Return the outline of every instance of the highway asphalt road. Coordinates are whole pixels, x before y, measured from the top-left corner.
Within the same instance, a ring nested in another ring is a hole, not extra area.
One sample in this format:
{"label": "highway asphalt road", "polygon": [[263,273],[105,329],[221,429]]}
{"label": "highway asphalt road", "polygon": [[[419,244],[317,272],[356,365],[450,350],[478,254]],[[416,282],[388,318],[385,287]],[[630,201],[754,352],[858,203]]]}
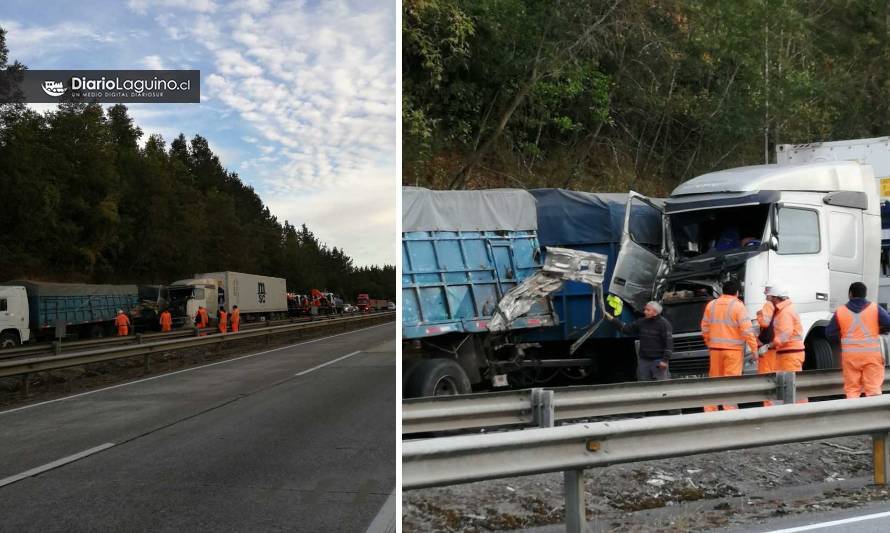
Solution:
{"label": "highway asphalt road", "polygon": [[734,533],[748,532],[753,533],[802,533],[806,532],[821,533],[885,533],[890,531],[890,502],[881,502],[854,508],[816,513],[808,513],[781,518],[777,518],[767,523],[754,524],[730,530]]}
{"label": "highway asphalt road", "polygon": [[0,531],[251,531],[366,531],[395,488],[396,375],[394,322],[360,330],[153,377],[61,399],[0,412]]}

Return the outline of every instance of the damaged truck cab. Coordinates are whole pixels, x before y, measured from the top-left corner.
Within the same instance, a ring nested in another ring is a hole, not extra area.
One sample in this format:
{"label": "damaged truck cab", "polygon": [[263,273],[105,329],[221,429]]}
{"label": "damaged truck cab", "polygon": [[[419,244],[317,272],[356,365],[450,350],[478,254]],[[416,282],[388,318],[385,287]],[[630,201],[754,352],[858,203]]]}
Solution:
{"label": "damaged truck cab", "polygon": [[707,302],[719,295],[722,282],[734,276],[742,283],[742,297],[749,316],[753,318],[765,302],[764,288],[770,281],[788,288],[805,330],[806,368],[838,367],[838,351],[825,339],[824,329],[836,308],[846,302],[848,286],[856,280],[866,283],[870,295],[877,295],[880,260],[880,196],[872,167],[854,162],[836,161],[794,166],[765,165],[736,168],[702,175],[679,185],[661,205],[633,192],[627,202],[661,212],[663,224],[661,245],[640,244],[634,233],[635,220],[627,216],[619,255],[609,289],[639,312],[650,298],[662,301],[665,316],[674,325],[675,343],[672,371],[678,364],[707,370],[707,350],[702,340],[699,323]]}

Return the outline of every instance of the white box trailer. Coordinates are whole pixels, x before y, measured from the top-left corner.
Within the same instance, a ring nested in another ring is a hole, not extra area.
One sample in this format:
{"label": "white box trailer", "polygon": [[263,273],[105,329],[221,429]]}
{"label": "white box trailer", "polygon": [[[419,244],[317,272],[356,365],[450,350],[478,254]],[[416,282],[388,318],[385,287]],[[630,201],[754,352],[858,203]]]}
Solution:
{"label": "white box trailer", "polygon": [[233,306],[237,305],[244,320],[269,319],[287,315],[286,279],[280,278],[235,272],[225,271],[224,272],[202,273],[195,274],[194,278],[176,281],[168,287],[171,308],[175,325],[192,324],[199,307],[204,306],[214,323],[217,312],[221,307],[230,313]]}
{"label": "white box trailer", "polygon": [[[890,202],[890,137],[884,137],[798,144],[781,144],[776,147],[776,157],[778,165],[789,165],[841,161],[852,161],[871,166],[879,183],[881,201],[882,221],[881,239],[882,245],[881,269],[877,297],[877,301],[886,308],[890,303],[890,269],[886,266],[890,261],[890,250],[887,245],[890,241],[890,229],[884,228],[887,224],[886,215]],[[871,293],[871,298],[876,297]]]}
{"label": "white box trailer", "polygon": [[227,271],[220,272],[195,274],[195,279],[206,279],[215,280],[218,288],[218,304],[228,312],[232,311],[232,306],[237,305],[242,315],[249,314],[270,314],[287,313],[286,279]]}

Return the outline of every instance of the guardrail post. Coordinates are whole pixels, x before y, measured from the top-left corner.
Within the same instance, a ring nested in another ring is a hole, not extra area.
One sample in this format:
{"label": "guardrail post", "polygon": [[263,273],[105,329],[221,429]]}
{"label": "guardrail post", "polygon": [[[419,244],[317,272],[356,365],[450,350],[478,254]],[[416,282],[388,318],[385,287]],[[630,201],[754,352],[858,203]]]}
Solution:
{"label": "guardrail post", "polygon": [[796,400],[796,387],[795,372],[776,372],[776,397],[777,403],[781,402],[783,404],[793,404]]}
{"label": "guardrail post", "polygon": [[150,372],[150,354],[146,354],[142,357],[144,357],[144,373],[147,374]]}
{"label": "guardrail post", "polygon": [[888,482],[888,467],[890,467],[890,447],[888,447],[888,433],[872,434],[873,454],[874,480],[875,485],[882,486],[886,486]]}
{"label": "guardrail post", "polygon": [[60,341],[53,341],[52,343],[53,351],[56,355],[60,354],[62,350],[62,346]]}
{"label": "guardrail post", "polygon": [[586,514],[585,491],[583,479],[583,470],[576,469],[564,471],[565,515],[567,533],[584,533],[588,531],[587,525]]}
{"label": "guardrail post", "polygon": [[531,400],[533,415],[533,420],[535,425],[542,428],[554,426],[555,415],[553,401],[554,391],[540,388],[535,388],[531,390]]}
{"label": "guardrail post", "polygon": [[135,336],[136,345],[137,344],[142,344],[143,342],[142,334],[141,333],[137,333]]}

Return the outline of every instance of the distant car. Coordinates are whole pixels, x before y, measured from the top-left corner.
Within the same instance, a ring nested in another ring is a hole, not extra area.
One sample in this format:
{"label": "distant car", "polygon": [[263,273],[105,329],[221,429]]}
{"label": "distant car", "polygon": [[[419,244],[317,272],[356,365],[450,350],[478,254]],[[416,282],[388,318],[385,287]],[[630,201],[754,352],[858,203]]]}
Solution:
{"label": "distant car", "polygon": [[396,310],[396,306],[394,302],[388,302],[387,306],[387,310],[394,311]]}
{"label": "distant car", "polygon": [[353,313],[357,311],[357,307],[354,306],[350,304],[344,304],[343,307],[343,314],[349,314]]}

